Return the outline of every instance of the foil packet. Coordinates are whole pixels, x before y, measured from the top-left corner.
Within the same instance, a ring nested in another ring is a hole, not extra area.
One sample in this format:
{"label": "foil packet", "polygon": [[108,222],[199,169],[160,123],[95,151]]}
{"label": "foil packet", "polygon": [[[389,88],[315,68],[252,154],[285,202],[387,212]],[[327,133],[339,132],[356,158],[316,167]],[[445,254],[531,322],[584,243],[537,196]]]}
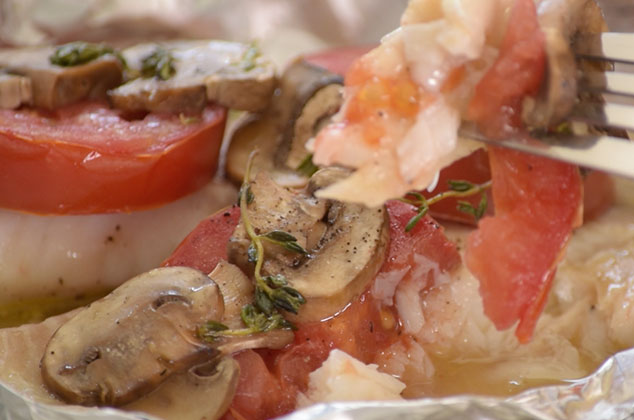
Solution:
{"label": "foil packet", "polygon": [[[0,45],[15,46],[61,43],[73,40],[104,41],[124,45],[143,41],[173,38],[217,38],[244,42],[258,40],[263,51],[281,66],[296,55],[335,46],[374,44],[386,33],[398,26],[398,19],[408,0],[391,0],[388,6],[384,0],[0,0]],[[453,397],[392,402],[351,402],[316,405],[285,416],[284,420],[427,419],[490,419],[494,420],[625,419],[634,418],[634,348],[612,356],[592,375],[563,385],[535,388],[506,399],[466,395]],[[14,420],[155,420],[153,416],[107,408],[100,409],[38,403],[20,395],[0,382],[0,418]],[[633,31],[634,25],[627,17],[634,15],[634,3],[630,0],[601,0],[608,24],[613,31]]]}

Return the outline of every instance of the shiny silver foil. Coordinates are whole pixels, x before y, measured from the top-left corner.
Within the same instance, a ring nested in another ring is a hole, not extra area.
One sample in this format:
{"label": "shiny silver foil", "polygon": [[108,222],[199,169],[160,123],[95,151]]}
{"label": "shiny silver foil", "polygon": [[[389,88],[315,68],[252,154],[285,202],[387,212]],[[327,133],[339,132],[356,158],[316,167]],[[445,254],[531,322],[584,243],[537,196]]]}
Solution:
{"label": "shiny silver foil", "polygon": [[[408,0],[255,0],[0,0],[0,44],[9,46],[57,43],[78,39],[96,41],[106,40],[121,44],[178,37],[219,38],[240,41],[258,40],[263,49],[281,66],[295,55],[334,46],[377,43],[382,35],[395,28]],[[634,349],[618,354],[607,360],[594,374],[566,385],[536,388],[506,399],[472,396],[459,396],[437,399],[424,399],[401,402],[371,402],[320,404],[285,416],[286,420],[423,419],[446,420],[467,419],[526,420],[585,419],[589,420],[634,418]],[[14,420],[86,420],[90,419],[125,420],[155,419],[148,415],[111,409],[100,409],[36,403],[21,396],[0,383],[0,418]],[[608,23],[614,31],[634,31],[634,2],[630,0],[601,0]]]}

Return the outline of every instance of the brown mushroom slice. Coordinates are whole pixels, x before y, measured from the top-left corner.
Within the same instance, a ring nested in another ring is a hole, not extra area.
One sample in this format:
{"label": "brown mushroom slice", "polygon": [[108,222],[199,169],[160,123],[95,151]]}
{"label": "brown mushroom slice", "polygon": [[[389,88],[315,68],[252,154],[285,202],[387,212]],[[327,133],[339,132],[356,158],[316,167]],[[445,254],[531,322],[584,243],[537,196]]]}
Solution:
{"label": "brown mushroom slice", "polygon": [[30,79],[22,76],[6,74],[0,74],[0,109],[13,109],[17,108],[23,104],[30,104],[32,100],[32,89]]}
{"label": "brown mushroom slice", "polygon": [[[384,260],[389,234],[385,208],[367,208],[361,205],[342,203],[318,199],[312,195],[315,191],[345,176],[348,172],[342,169],[328,168],[319,171],[314,175],[304,193],[294,193],[275,184],[263,174],[259,174],[251,185],[254,200],[249,206],[249,220],[256,231],[263,233],[274,230],[283,230],[296,237],[298,243],[306,248],[310,255],[305,256],[287,251],[277,245],[267,244],[262,274],[283,274],[290,285],[305,297],[306,303],[300,307],[298,316],[288,316],[299,323],[321,320],[338,312],[363,291],[375,276]],[[245,270],[254,269],[246,255],[249,242],[241,222],[237,227],[228,245],[229,260],[234,262]],[[308,242],[312,229],[321,229],[321,238],[310,246]]]}
{"label": "brown mushroom slice", "polygon": [[525,101],[523,109],[523,120],[529,127],[540,128],[545,128],[553,126],[561,122],[569,115],[577,101],[577,86],[578,68],[571,47],[578,35],[599,33],[607,29],[600,8],[594,0],[542,0],[538,6],[538,11],[540,27],[546,38],[547,68],[545,78],[537,98],[529,98]]}
{"label": "brown mushroom slice", "polygon": [[183,267],[167,267],[149,271],[130,280],[102,299],[92,304],[58,329],[49,342],[41,363],[43,381],[51,390],[70,403],[85,405],[120,405],[130,402],[150,391],[174,372],[179,372],[216,356],[219,351],[198,341],[195,336],[196,328],[207,320],[221,320],[224,310],[223,299],[216,284],[207,276],[196,270]]}
{"label": "brown mushroom slice", "polygon": [[[246,305],[252,303],[254,299],[254,286],[253,281],[249,279],[239,267],[224,260],[219,262],[209,276],[218,286],[222,294],[224,302],[224,313],[221,323],[231,329],[245,328],[241,317],[242,308]],[[223,354],[229,354],[248,349],[259,348],[280,349],[293,341],[294,335],[291,330],[275,330],[264,333],[257,333],[244,336],[225,337],[218,340],[212,344]]]}
{"label": "brown mushroom slice", "polygon": [[224,314],[221,322],[228,327],[235,329],[243,327],[241,320],[241,311],[243,307],[253,301],[254,289],[253,283],[237,266],[222,260],[216,266],[209,276],[218,286],[222,294],[224,303]]}
{"label": "brown mushroom slice", "polygon": [[338,110],[342,101],[342,77],[308,63],[301,59],[297,59],[288,66],[279,81],[279,93],[273,99],[269,109],[262,114],[245,118],[233,134],[227,155],[226,171],[230,178],[241,183],[250,151],[257,147],[260,153],[255,159],[252,172],[268,171],[276,182],[285,186],[304,186],[308,178],[297,173],[296,169],[308,153],[305,147],[306,142],[314,136],[321,124]]}
{"label": "brown mushroom slice", "polygon": [[124,407],[127,410],[144,412],[168,420],[215,420],[221,418],[229,407],[237,389],[240,369],[238,363],[231,357],[225,357],[217,361],[212,361],[200,366],[193,367],[186,372],[174,375],[153,392]]}
{"label": "brown mushroom slice", "polygon": [[53,110],[85,99],[106,99],[108,90],[120,84],[122,80],[122,65],[116,57],[109,55],[103,56],[84,64],[66,67],[50,64],[50,57],[55,51],[55,47],[42,47],[40,48],[10,49],[0,50],[0,67],[13,74],[24,76],[30,79],[32,88],[32,105]]}
{"label": "brown mushroom slice", "polygon": [[141,78],[133,80],[109,92],[111,103],[117,108],[132,112],[145,111],[194,113],[202,110],[207,102],[214,102],[229,108],[252,111],[260,110],[267,106],[275,88],[275,70],[271,62],[262,57],[254,56],[245,64],[245,56],[249,54],[250,46],[245,44],[221,41],[175,41],[171,42],[142,44],[124,50],[122,54],[131,68],[141,70],[142,60],[158,49],[166,50],[174,59],[173,64],[175,72],[167,81],[156,78]]}
{"label": "brown mushroom slice", "polygon": [[[293,191],[276,183],[267,172],[259,172],[251,184],[251,190],[255,199],[249,206],[249,219],[256,232],[264,233],[276,230],[287,232],[296,238],[299,245],[310,251],[312,244],[308,244],[308,239],[312,230],[318,225],[323,224],[322,220],[326,213],[326,202],[305,196],[298,191]],[[245,272],[253,272],[253,265],[248,261],[247,250],[251,242],[247,235],[242,221],[240,221],[228,243],[228,255],[229,261],[237,265]],[[273,259],[280,260],[282,265],[297,265],[305,258],[303,255],[285,250],[277,245],[264,241],[265,254],[264,269]]]}

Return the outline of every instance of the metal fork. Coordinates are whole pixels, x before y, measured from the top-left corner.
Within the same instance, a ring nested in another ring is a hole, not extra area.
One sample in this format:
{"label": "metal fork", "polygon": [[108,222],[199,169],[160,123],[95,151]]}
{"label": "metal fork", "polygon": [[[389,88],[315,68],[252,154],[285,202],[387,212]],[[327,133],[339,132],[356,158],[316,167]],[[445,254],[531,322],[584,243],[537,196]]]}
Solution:
{"label": "metal fork", "polygon": [[[578,59],[606,61],[616,63],[616,72],[586,71],[581,74],[578,85],[579,91],[600,94],[604,102],[594,102],[583,100],[576,105],[568,118],[569,122],[580,122],[608,129],[619,129],[634,132],[634,33],[605,33],[598,35],[588,35],[577,41],[573,48]],[[540,142],[527,142],[523,140],[511,138],[501,141],[489,139],[478,130],[473,123],[464,122],[460,130],[461,136],[486,143],[544,156],[589,168],[601,170],[634,179],[634,142],[623,138],[599,134],[577,135],[541,135],[537,137]]]}

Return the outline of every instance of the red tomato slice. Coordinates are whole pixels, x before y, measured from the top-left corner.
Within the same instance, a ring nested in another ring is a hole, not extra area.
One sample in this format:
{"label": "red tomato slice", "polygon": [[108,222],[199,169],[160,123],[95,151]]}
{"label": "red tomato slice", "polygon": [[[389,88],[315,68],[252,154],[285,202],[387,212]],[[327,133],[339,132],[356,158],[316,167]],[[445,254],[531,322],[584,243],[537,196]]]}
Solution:
{"label": "red tomato slice", "polygon": [[227,260],[227,244],[240,219],[240,209],[236,206],[218,211],[199,223],[190,234],[183,239],[183,240],[170,256],[160,266],[185,266],[197,269],[205,273],[210,273],[216,266],[220,260]]}
{"label": "red tomato slice", "polygon": [[337,74],[344,75],[353,63],[360,57],[376,46],[357,46],[355,47],[342,47],[314,53],[305,56],[304,59],[310,63],[327,69],[332,72]]}
{"label": "red tomato slice", "polygon": [[[461,159],[441,171],[437,188],[431,193],[424,191],[425,196],[430,197],[448,189],[447,180],[465,180],[476,183],[483,183],[491,179],[491,173],[488,154],[483,148]],[[591,170],[583,179],[583,189],[584,193],[583,214],[584,221],[594,220],[602,215],[614,204],[615,196],[615,189],[612,177],[605,173]],[[458,199],[445,199],[431,206],[430,212],[433,217],[439,220],[444,220],[469,224],[476,224],[473,216],[457,210]],[[487,215],[494,215],[494,204],[489,189],[487,193],[488,197]],[[481,197],[477,195],[460,199],[469,202],[476,207]]]}
{"label": "red tomato slice", "polygon": [[501,148],[490,148],[490,155],[493,178],[493,198],[496,208],[496,216],[484,218],[468,239],[465,260],[470,270],[479,280],[485,313],[499,329],[509,328],[519,319],[516,335],[522,343],[530,340],[535,325],[544,305],[556,267],[574,226],[578,221],[582,194],[581,179],[577,168],[570,165]]}
{"label": "red tomato slice", "polygon": [[[293,409],[298,392],[306,391],[310,373],[321,365],[327,358],[331,349],[337,348],[342,350],[365,363],[372,363],[388,346],[401,338],[400,328],[393,308],[381,307],[380,303],[374,300],[370,292],[365,292],[341,313],[326,321],[298,325],[294,342],[281,351],[259,352],[279,382],[283,397],[280,401],[276,415],[281,415]],[[412,206],[396,201],[386,204],[390,220],[390,243],[387,258],[380,272],[400,270],[406,265],[415,271],[414,254],[420,254],[438,263],[442,271],[449,271],[461,262],[455,245],[445,237],[442,227],[429,217],[422,219],[411,232],[405,233],[405,227],[409,220],[416,214]],[[241,413],[249,408],[241,406],[241,401],[234,400],[234,409]]]}
{"label": "red tomato slice", "polygon": [[610,175],[599,171],[590,171],[584,178],[584,202],[583,207],[584,215],[584,222],[594,220],[606,212],[614,203],[616,196],[614,181]]}
{"label": "red tomato slice", "polygon": [[[234,355],[235,360],[239,363],[240,371],[238,386],[231,406],[223,418],[240,420],[249,419],[270,419],[278,416],[280,403],[285,397],[276,378],[272,375],[259,354],[251,350],[247,350]],[[291,407],[286,411],[290,411],[294,407]]]}
{"label": "red tomato slice", "polygon": [[[468,239],[465,261],[470,271],[478,278],[485,312],[499,330],[508,328],[520,320],[515,333],[520,342],[528,342],[532,336],[537,320],[543,309],[556,268],[573,228],[580,220],[582,185],[578,167],[509,150],[491,147],[489,153],[493,184],[492,190],[496,216],[484,218]],[[524,96],[535,92],[541,82],[544,63],[544,38],[539,28],[533,0],[517,0],[511,12],[507,30],[498,59],[476,88],[475,95],[469,108],[471,116],[489,136],[501,136],[509,129],[515,130],[520,126],[521,102]]]}
{"label": "red tomato slice", "polygon": [[224,127],[226,112],[222,107],[208,106],[199,118],[186,121],[175,115],[149,114],[142,119],[129,121],[117,112],[100,103],[83,103],[70,106],[51,113],[37,110],[0,110],[0,207],[39,213],[67,214],[100,213],[120,211],[125,212],[151,207],[172,201],[198,189],[210,180],[215,170]]}
{"label": "red tomato slice", "polygon": [[[341,313],[327,321],[298,325],[294,342],[282,350],[273,351],[243,352],[236,357],[241,367],[240,380],[236,396],[225,418],[265,419],[284,414],[294,409],[297,392],[306,390],[309,373],[321,365],[333,348],[339,348],[367,363],[373,362],[380,352],[400,337],[398,322],[392,308],[382,308],[367,291]],[[390,242],[387,259],[381,269],[382,272],[402,269],[404,264],[414,268],[414,254],[421,254],[438,263],[442,271],[452,270],[460,261],[456,246],[446,238],[441,227],[430,217],[423,218],[410,233],[405,233],[405,225],[416,214],[412,206],[396,201],[387,204],[390,221]],[[185,265],[209,272],[220,259],[226,258],[226,244],[239,220],[239,207],[233,207],[217,213],[201,223],[185,239],[163,265]]]}
{"label": "red tomato slice", "polygon": [[533,0],[516,0],[512,9],[504,39],[500,49],[500,54],[492,67],[478,84],[468,110],[468,117],[473,120],[482,123],[480,128],[490,137],[502,136],[508,129],[514,129],[521,126],[521,103],[525,96],[534,94],[538,91],[543,78],[546,60],[544,36],[539,27],[535,5]]}

